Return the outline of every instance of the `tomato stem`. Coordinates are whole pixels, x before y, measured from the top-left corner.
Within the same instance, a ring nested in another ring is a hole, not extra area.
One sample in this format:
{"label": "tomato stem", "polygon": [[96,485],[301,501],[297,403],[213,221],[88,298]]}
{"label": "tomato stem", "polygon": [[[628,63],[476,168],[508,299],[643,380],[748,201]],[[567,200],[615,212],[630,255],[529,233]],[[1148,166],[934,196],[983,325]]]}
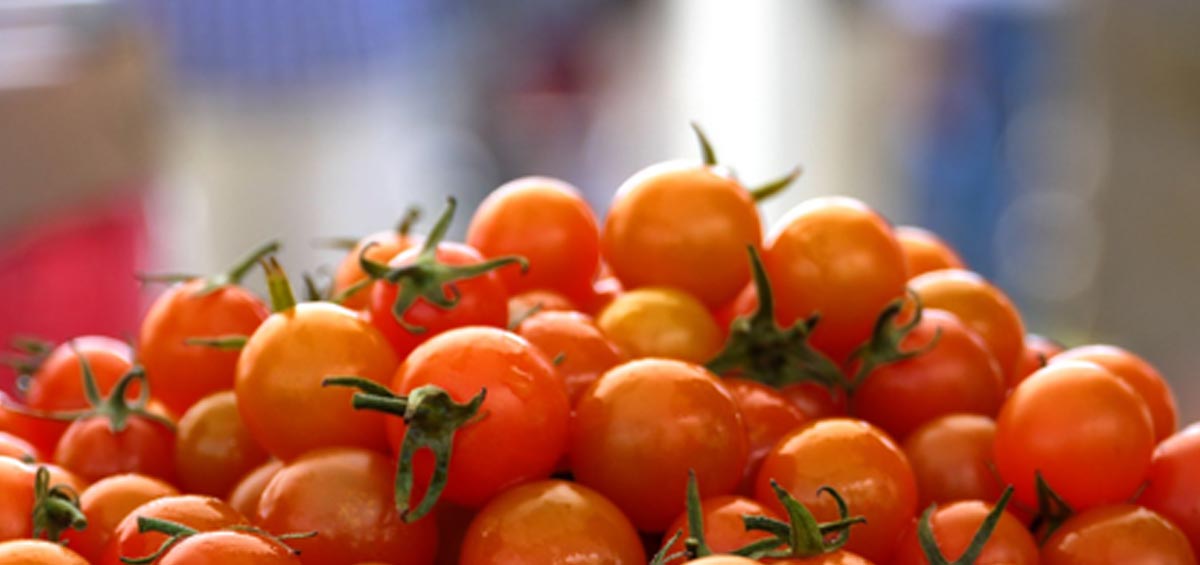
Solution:
{"label": "tomato stem", "polygon": [[682,528],[673,534],[653,556],[648,565],[663,565],[681,559],[688,559],[688,552],[683,551],[667,554],[670,549],[680,538],[683,534]]}
{"label": "tomato stem", "polygon": [[908,294],[914,302],[913,318],[906,323],[900,324],[895,321],[904,312],[905,298],[900,298],[892,301],[882,310],[876,320],[871,337],[851,353],[850,360],[858,362],[858,367],[848,384],[848,392],[852,393],[869,377],[870,373],[880,366],[917,357],[935,348],[941,337],[941,327],[937,328],[930,342],[919,348],[907,351],[902,349],[902,341],[920,324],[923,314],[923,304],[916,292],[909,289]]}
{"label": "tomato stem", "polygon": [[406,237],[410,235],[412,228],[420,218],[422,214],[421,208],[417,206],[409,206],[395,228],[396,233],[402,237]]}
{"label": "tomato stem", "polygon": [[88,521],[81,509],[78,494],[66,485],[50,485],[50,474],[46,467],[38,466],[35,476],[33,512],[32,511],[33,537],[38,538],[44,534],[49,542],[58,542],[63,532],[69,529],[82,530],[87,527]]}
{"label": "tomato stem", "polygon": [[1040,471],[1035,471],[1035,486],[1037,491],[1038,511],[1029,529],[1038,535],[1038,545],[1043,545],[1056,530],[1074,514],[1073,508],[1057,494],[1044,478]]}
{"label": "tomato stem", "polygon": [[922,515],[918,523],[918,540],[925,556],[930,565],[973,565],[982,553],[1004,512],[1013,494],[1013,488],[1010,484],[1005,490],[998,501],[986,516],[967,548],[956,561],[951,562],[942,554],[932,530],[931,519],[937,508],[936,503],[930,505]]}
{"label": "tomato stem", "polygon": [[818,494],[828,494],[835,500],[839,513],[839,520],[819,524],[809,510],[772,479],[771,486],[776,496],[784,506],[788,516],[787,522],[765,516],[743,515],[743,523],[748,531],[764,531],[770,533],[771,537],[751,543],[730,553],[756,559],[766,558],[811,557],[833,552],[842,548],[848,541],[851,527],[867,522],[862,516],[850,516],[846,502],[834,488],[824,486],[817,490]]}
{"label": "tomato stem", "polygon": [[205,347],[228,351],[239,351],[244,347],[250,336],[239,334],[229,334],[211,337],[189,337],[183,341],[187,345]]}
{"label": "tomato stem", "polygon": [[702,129],[696,121],[692,121],[690,124],[696,136],[700,146],[703,163],[707,166],[714,166],[718,164],[714,149],[706,135]]}
{"label": "tomato stem", "polygon": [[543,310],[544,306],[544,302],[537,302],[527,309],[513,317],[507,326],[507,330],[515,332],[523,322],[532,317]]}
{"label": "tomato stem", "polygon": [[788,187],[803,174],[803,168],[798,165],[779,178],[768,181],[758,186],[747,189],[751,197],[756,203],[764,201],[778,194]]}
{"label": "tomato stem", "polygon": [[266,275],[267,285],[273,312],[282,312],[294,308],[297,302],[292,288],[285,272],[275,257],[271,256],[259,260]]}
{"label": "tomato stem", "polygon": [[703,521],[702,504],[694,469],[689,469],[686,499],[686,506],[687,522],[689,530],[689,536],[685,539],[684,544],[689,559],[695,559],[701,557],[712,555],[713,552],[706,542]]}

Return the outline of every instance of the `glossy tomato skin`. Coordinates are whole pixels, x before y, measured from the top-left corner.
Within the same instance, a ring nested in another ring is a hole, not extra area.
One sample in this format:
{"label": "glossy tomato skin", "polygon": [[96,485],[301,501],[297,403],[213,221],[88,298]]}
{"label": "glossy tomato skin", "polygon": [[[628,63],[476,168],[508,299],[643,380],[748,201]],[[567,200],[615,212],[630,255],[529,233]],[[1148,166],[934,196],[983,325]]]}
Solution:
{"label": "glossy tomato skin", "polygon": [[670,288],[657,287],[636,289],[619,295],[598,315],[597,324],[605,335],[632,358],[659,357],[698,363],[707,362],[719,352],[723,342],[723,334],[710,313],[698,300],[682,291]]}
{"label": "glossy tomato skin", "polygon": [[284,466],[281,461],[274,459],[252,470],[240,479],[231,491],[226,500],[229,505],[244,515],[253,519],[257,516],[258,503],[264,490],[274,476]]}
{"label": "glossy tomato skin", "polygon": [[887,304],[904,295],[906,278],[903,255],[888,223],[880,216],[860,201],[843,197],[822,197],[806,201],[793,208],[769,236],[762,257],[774,291],[778,321],[785,327],[818,312],[821,320],[812,336],[812,343],[837,361],[844,361],[851,351],[867,339],[880,312]]}
{"label": "glossy tomato skin", "polygon": [[702,498],[731,493],[742,478],[749,449],[742,418],[731,395],[721,385],[718,379],[700,366],[659,358],[630,361],[609,371],[585,392],[577,405],[572,430],[570,461],[576,480],[602,493],[618,505],[642,532],[662,532],[684,508],[689,469],[694,470]]}
{"label": "glossy tomato skin", "polygon": [[[487,393],[479,412],[487,416],[459,430],[455,435],[447,484],[442,496],[448,502],[470,507],[480,507],[492,497],[516,483],[548,477],[565,450],[570,419],[570,407],[565,387],[552,366],[528,341],[510,332],[494,328],[470,327],[451,330],[424,343],[409,356],[396,372],[392,388],[398,394],[405,395],[423,385],[435,385],[445,390],[458,402],[467,402],[485,388]],[[424,449],[413,459],[418,479],[432,477],[433,457]],[[394,448],[398,450],[407,428],[400,418],[388,418],[388,431]]]}
{"label": "glossy tomato skin", "polygon": [[26,460],[37,460],[39,456],[38,450],[33,444],[22,438],[7,432],[0,431],[0,456]]}
{"label": "glossy tomato skin", "polygon": [[781,439],[764,461],[756,483],[755,498],[778,512],[784,511],[770,485],[772,478],[808,508],[819,521],[831,521],[839,518],[833,497],[817,493],[821,486],[831,486],[845,498],[851,514],[866,517],[867,524],[853,527],[846,549],[871,560],[882,561],[889,557],[899,538],[916,513],[917,496],[915,478],[904,452],[881,430],[861,420],[849,419],[826,419],[811,422]]}
{"label": "glossy tomato skin", "polygon": [[816,382],[808,381],[785,386],[780,389],[781,394],[791,402],[809,420],[838,417],[845,417],[848,413],[848,400],[843,388],[830,388]]}
{"label": "glossy tomato skin", "polygon": [[87,518],[88,524],[84,530],[66,530],[62,536],[71,549],[90,561],[98,561],[114,530],[131,511],[149,501],[180,494],[175,487],[158,479],[139,474],[121,474],[105,478],[91,485],[80,494],[80,507]]}
{"label": "glossy tomato skin", "polygon": [[965,265],[960,256],[943,240],[934,233],[920,227],[908,226],[897,226],[894,231],[903,253],[908,279],[931,271],[945,269],[963,269]]}
{"label": "glossy tomato skin", "polygon": [[[376,232],[361,239],[343,258],[334,272],[332,290],[335,296],[345,291],[366,278],[366,273],[362,271],[359,260],[366,248],[365,257],[372,261],[386,264],[398,254],[420,243],[420,238],[402,234],[393,229]],[[353,310],[364,310],[369,307],[370,288],[363,288],[342,301],[342,305]]]}
{"label": "glossy tomato skin", "polygon": [[548,361],[560,360],[555,367],[565,386],[573,406],[587,388],[605,372],[626,360],[625,354],[601,332],[592,318],[582,313],[549,311],[536,314],[521,324],[516,333],[534,345]]}
{"label": "glossy tomato skin", "polygon": [[997,500],[1004,489],[994,471],[993,446],[996,426],[993,420],[985,416],[965,414],[952,414],[930,421],[916,430],[904,440],[903,447],[913,469],[917,482],[920,501],[919,508],[925,508],[932,503],[944,504],[962,500]]}
{"label": "glossy tomato skin", "polygon": [[1074,516],[1061,526],[1042,546],[1040,557],[1042,565],[1078,565],[1098,563],[1117,563],[1135,565],[1192,565],[1197,562],[1185,536],[1175,525],[1153,511],[1134,505],[1125,504],[1098,508]]}
{"label": "glossy tomato skin", "polygon": [[1178,425],[1178,411],[1175,398],[1168,384],[1156,368],[1142,358],[1117,346],[1096,344],[1073,348],[1060,353],[1052,357],[1052,362],[1068,360],[1090,361],[1099,365],[1132,387],[1146,403],[1150,411],[1154,425],[1156,441],[1162,441],[1174,433]]}
{"label": "glossy tomato skin", "polygon": [[1020,359],[1015,370],[1015,379],[1008,382],[1009,390],[1014,387],[1033,373],[1046,365],[1050,359],[1065,350],[1062,345],[1048,338],[1035,334],[1026,334],[1024,344]]}
{"label": "glossy tomato skin", "polygon": [[96,565],[123,565],[121,557],[137,558],[153,554],[168,537],[158,532],[139,533],[137,523],[138,517],[156,518],[177,523],[201,532],[212,531],[234,526],[250,525],[248,519],[218,499],[195,495],[182,495],[157,498],[143,504],[128,513],[115,528]]}
{"label": "glossy tomato skin", "polygon": [[1035,472],[1040,471],[1045,480],[1073,509],[1080,511],[1099,505],[1117,503],[1131,498],[1147,475],[1154,446],[1153,426],[1147,406],[1131,387],[1095,364],[1077,361],[1053,363],[1034,373],[1014,390],[1002,409],[997,421],[994,452],[997,469],[1003,481],[1015,486],[1015,499],[1028,507],[1036,507]]}
{"label": "glossy tomato skin", "polygon": [[188,492],[219,497],[226,496],[242,476],[268,460],[269,455],[250,434],[241,420],[234,391],[224,391],[206,397],[195,404],[179,421],[174,454],[179,484]]}
{"label": "glossy tomato skin", "polygon": [[977,274],[965,270],[947,269],[926,273],[911,280],[908,285],[920,298],[924,307],[946,310],[954,314],[981,337],[999,364],[1009,387],[1013,386],[1018,379],[1017,366],[1024,348],[1025,329],[1019,314],[1012,302],[1004,293]]}
{"label": "glossy tomato skin", "polygon": [[535,289],[510,296],[508,303],[508,313],[510,321],[515,321],[522,317],[526,317],[535,307],[539,312],[562,311],[577,311],[576,306],[571,300],[559,293],[551,290]]}
{"label": "glossy tomato skin", "polygon": [[[372,285],[368,318],[387,339],[399,359],[403,359],[420,344],[445,331],[455,328],[475,325],[497,327],[506,327],[508,320],[507,302],[509,294],[498,274],[494,270],[482,275],[454,282],[460,296],[458,304],[448,310],[432,305],[422,298],[417,299],[404,315],[404,321],[409,325],[424,328],[423,332],[414,334],[399,324],[392,311],[399,290],[397,285],[381,283]],[[486,260],[477,250],[464,244],[448,242],[438,244],[436,255],[438,262],[449,265],[473,265]],[[389,267],[398,267],[411,264],[416,260],[421,250],[412,248],[399,254],[388,263]],[[447,299],[454,295],[449,284],[442,288]]]}
{"label": "glossy tomato skin", "polygon": [[271,313],[263,301],[247,290],[237,286],[223,286],[207,294],[197,294],[206,284],[201,278],[167,288],[156,300],[144,318],[140,329],[138,359],[144,367],[154,397],[160,399],[174,414],[183,414],[195,402],[212,393],[233,387],[238,351],[224,351],[209,347],[185,344],[187,338],[233,335],[251,335]]}
{"label": "glossy tomato skin", "polygon": [[780,438],[802,425],[808,418],[778,390],[758,382],[739,378],[725,378],[720,382],[729,392],[737,405],[745,426],[749,445],[749,456],[742,490],[750,493],[753,489],[753,484],[762,461]]}
{"label": "glossy tomato skin", "polygon": [[504,563],[579,563],[644,564],[646,560],[636,529],[614,504],[593,490],[579,484],[563,481],[551,480],[531,483],[513,488],[496,497],[479,511],[467,530],[459,562],[463,565],[480,565]]}
{"label": "glossy tomato skin", "polygon": [[509,292],[515,294],[535,289],[553,289],[569,297],[581,297],[587,294],[599,265],[599,228],[593,211],[575,188],[560,180],[544,177],[523,177],[502,185],[486,197],[476,210],[467,231],[466,242],[488,258],[515,255],[525,257],[529,262],[529,270],[523,274],[515,264],[500,269],[499,274]]}
{"label": "glossy tomato skin", "polygon": [[42,540],[22,539],[3,542],[0,542],[0,563],[7,565],[89,565],[88,561],[73,551],[59,544]]}
{"label": "glossy tomato skin", "polygon": [[[784,518],[773,510],[752,499],[738,496],[724,495],[706,499],[701,502],[701,512],[705,541],[712,551],[718,554],[735,550],[756,541],[770,537],[770,533],[759,531],[747,531],[742,520],[743,515],[757,515],[780,519]],[[691,534],[685,511],[674,520],[664,533],[663,544],[678,532],[683,533],[667,552],[668,555],[683,551],[685,547],[684,542]],[[685,563],[684,559],[667,560],[667,563],[674,565]]]}
{"label": "glossy tomato skin", "polygon": [[[385,450],[383,414],[354,410],[351,404],[352,391],[342,388],[324,388],[321,383],[327,377],[353,375],[386,384],[398,363],[391,348],[380,333],[349,309],[327,303],[302,303],[291,309],[272,315],[251,337],[244,348],[237,366],[236,394],[237,406],[243,422],[256,442],[277,458],[289,460],[311,449],[335,446],[356,446]],[[284,414],[303,415],[298,418],[280,417]]]}
{"label": "glossy tomato skin", "polygon": [[203,532],[190,536],[171,548],[158,561],[158,565],[301,565],[303,561],[279,543],[253,533],[234,531]]}
{"label": "glossy tomato skin", "polygon": [[992,417],[998,412],[1005,395],[1005,382],[999,366],[981,339],[949,312],[930,308],[925,310],[919,324],[901,341],[900,349],[904,351],[925,351],[920,355],[878,367],[869,374],[853,396],[852,409],[855,415],[880,427],[900,441],[921,425],[938,417],[955,413],[969,413]]}
{"label": "glossy tomato skin", "polygon": [[615,275],[628,290],[652,285],[677,288],[693,295],[709,307],[716,307],[732,299],[751,279],[745,248],[761,246],[761,222],[754,203],[747,190],[723,168],[706,166],[691,161],[671,161],[650,166],[636,173],[622,184],[615,195],[607,216],[602,237],[603,257]]}
{"label": "glossy tomato skin", "polygon": [[126,427],[120,432],[113,432],[109,419],[103,416],[87,417],[72,423],[60,441],[54,455],[54,462],[72,471],[88,482],[94,482],[108,476],[124,473],[140,473],[170,482],[175,480],[174,448],[175,440],[174,431],[161,422],[134,415],[126,419]]}
{"label": "glossy tomato skin", "polygon": [[1138,503],[1166,517],[1179,527],[1188,537],[1194,550],[1200,551],[1200,481],[1195,480],[1200,474],[1200,426],[1192,425],[1158,444],[1154,452],[1148,476],[1148,485],[1139,498]]}
{"label": "glossy tomato skin", "polygon": [[404,523],[395,509],[393,498],[394,465],[380,453],[356,448],[334,448],[313,451],[288,464],[273,477],[263,493],[257,509],[257,525],[270,532],[319,532],[316,537],[289,541],[289,545],[300,551],[301,563],[317,565],[349,565],[362,561],[395,559],[402,555],[408,563],[418,565],[432,563],[437,545],[436,521],[428,517],[409,524]]}
{"label": "glossy tomato skin", "polygon": [[[977,500],[956,502],[940,508],[932,514],[930,522],[934,536],[944,557],[949,560],[959,559],[969,546],[974,536],[992,509],[993,505]],[[1020,521],[1007,512],[1004,512],[975,563],[979,565],[1038,565],[1038,548],[1032,536]],[[892,565],[929,565],[925,556],[918,540],[915,522],[901,540],[892,561]]]}

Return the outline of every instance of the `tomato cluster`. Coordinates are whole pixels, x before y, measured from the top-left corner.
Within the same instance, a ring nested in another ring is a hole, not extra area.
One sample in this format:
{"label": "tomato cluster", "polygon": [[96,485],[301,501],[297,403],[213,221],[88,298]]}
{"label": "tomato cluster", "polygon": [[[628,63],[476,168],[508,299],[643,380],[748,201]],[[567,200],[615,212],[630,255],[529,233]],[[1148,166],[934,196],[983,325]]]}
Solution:
{"label": "tomato cluster", "polygon": [[[1194,564],[1200,544],[1200,425],[1179,431],[1173,393],[1153,365],[1114,345],[1067,348],[1026,332],[1020,314],[1000,289],[970,270],[948,245],[923,229],[894,226],[858,199],[830,197],[805,200],[765,233],[756,202],[783,189],[799,171],[757,187],[743,186],[699,134],[704,160],[663,162],[636,173],[617,190],[603,223],[570,184],[536,176],[498,187],[474,212],[464,242],[445,241],[456,207],[454,199],[423,235],[410,213],[398,228],[354,241],[327,286],[306,276],[308,300],[298,302],[269,242],[217,276],[146,277],[174,283],[153,303],[134,344],[88,335],[54,346],[29,340],[13,344],[25,373],[21,399],[0,398],[0,564],[307,564],[560,563],[737,565],[746,563],[875,564]],[[239,286],[261,264],[270,300]]]}

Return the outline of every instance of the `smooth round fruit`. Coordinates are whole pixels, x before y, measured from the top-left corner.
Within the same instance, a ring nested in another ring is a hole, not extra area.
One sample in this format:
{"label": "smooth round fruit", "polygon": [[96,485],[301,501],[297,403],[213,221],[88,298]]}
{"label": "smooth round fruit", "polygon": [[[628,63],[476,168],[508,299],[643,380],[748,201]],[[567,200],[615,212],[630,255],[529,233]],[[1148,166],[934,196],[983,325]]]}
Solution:
{"label": "smooth round fruit", "polygon": [[597,324],[606,337],[632,358],[658,357],[698,363],[707,362],[718,353],[722,345],[723,333],[717,326],[710,312],[697,300],[684,292],[668,288],[641,288],[620,294],[598,315]]}
{"label": "smooth round fruit", "polygon": [[[729,552],[740,548],[759,540],[771,537],[767,532],[746,530],[742,519],[743,515],[760,515],[782,520],[782,516],[759,502],[745,497],[725,495],[703,500],[700,505],[705,540],[710,549],[715,553]],[[686,510],[664,531],[663,544],[678,532],[683,533],[666,553],[669,555],[683,551],[685,547],[684,540],[691,536]],[[681,558],[665,562],[674,565],[685,563]]]}
{"label": "smooth round fruit", "polygon": [[88,561],[73,551],[59,544],[42,540],[22,539],[3,542],[0,542],[0,564],[7,565],[89,565]]}
{"label": "smooth round fruit", "polygon": [[17,459],[33,461],[38,459],[38,449],[31,443],[22,438],[10,433],[0,431],[0,457],[9,457]]}
{"label": "smooth round fruit", "polygon": [[807,381],[781,387],[780,392],[810,420],[846,416],[848,412],[848,399],[843,388],[830,388],[815,382]]}
{"label": "smooth round fruit", "polygon": [[212,531],[230,527],[250,525],[248,519],[220,500],[211,497],[192,495],[159,497],[143,504],[128,513],[114,529],[109,541],[96,565],[124,565],[120,557],[138,558],[153,554],[168,537],[158,532],[140,533],[137,524],[138,517],[156,518],[177,523],[201,532]]}
{"label": "smooth round fruit", "polygon": [[171,482],[175,480],[175,462],[174,458],[175,432],[162,422],[133,414],[126,421],[124,429],[117,433],[112,430],[109,418],[105,416],[89,416],[73,422],[60,441],[54,453],[55,463],[75,473],[87,482],[93,482],[109,476],[125,473],[139,473]]}
{"label": "smooth round fruit", "polygon": [[188,492],[221,497],[225,496],[247,472],[267,461],[269,455],[252,437],[242,421],[234,391],[224,391],[199,400],[179,421],[174,454],[179,484]]}
{"label": "smooth round fruit", "polygon": [[1183,533],[1172,523],[1150,510],[1137,506],[1125,504],[1098,508],[1074,516],[1061,526],[1042,546],[1040,561],[1041,565],[1079,565],[1104,563],[1138,565],[1194,565],[1196,559]]}
{"label": "smooth round fruit", "polygon": [[1161,442],[1155,450],[1147,478],[1148,484],[1137,502],[1169,519],[1186,534],[1194,550],[1200,550],[1200,483],[1197,479],[1200,475],[1200,426],[1193,425]]}
{"label": "smooth round fruit", "polygon": [[592,318],[577,312],[559,312],[552,311],[537,313],[521,324],[516,333],[526,339],[553,363],[566,388],[572,406],[586,389],[606,371],[626,360],[624,353],[599,330]]}
{"label": "smooth round fruit", "polygon": [[537,289],[510,296],[508,300],[508,316],[511,327],[518,319],[530,317],[530,313],[536,308],[538,312],[565,311],[574,311],[578,310],[573,302],[561,294],[555,291],[541,289]]}
{"label": "smooth round fruit", "polygon": [[264,490],[271,479],[284,466],[280,460],[272,460],[259,466],[242,477],[227,497],[227,502],[234,508],[243,514],[252,518],[257,516],[258,503]]}
{"label": "smooth round fruit", "polygon": [[997,500],[1004,489],[994,471],[993,445],[996,425],[992,419],[984,416],[963,414],[955,414],[942,417],[926,423],[907,437],[902,445],[916,477],[920,497],[919,508],[925,508],[932,503],[942,504],[963,500]]}
{"label": "smooth round fruit", "polygon": [[943,240],[932,232],[919,227],[909,226],[897,226],[895,230],[895,235],[903,253],[907,276],[911,279],[926,272],[944,269],[960,269],[965,268],[965,264],[956,252]]}
{"label": "smooth round fruit", "polygon": [[[993,505],[977,500],[956,502],[937,509],[931,516],[930,522],[935,539],[944,557],[952,561],[960,558],[969,546],[974,536],[992,509]],[[1038,565],[1038,548],[1032,536],[1022,523],[1006,511],[1001,516],[982,552],[974,562],[978,565]],[[910,528],[901,541],[891,563],[895,565],[925,565],[929,564],[919,544],[916,526]]]}
{"label": "smooth round fruit", "polygon": [[1087,345],[1073,348],[1053,356],[1051,362],[1070,360],[1089,361],[1099,365],[1129,385],[1142,397],[1150,411],[1154,425],[1156,441],[1162,441],[1174,433],[1178,425],[1178,411],[1175,398],[1167,382],[1152,365],[1140,357],[1124,349],[1110,345]]}
{"label": "smooth round fruit", "polygon": [[750,491],[762,461],[780,438],[802,425],[808,418],[778,390],[758,382],[739,378],[724,378],[721,382],[730,393],[737,405],[745,426],[750,449],[744,484],[746,491]]}
{"label": "smooth round fruit", "polygon": [[32,537],[32,514],[35,502],[35,480],[38,467],[45,466],[50,472],[50,486],[63,485],[77,492],[81,491],[84,483],[72,474],[50,465],[31,465],[9,457],[0,457],[0,500],[4,500],[0,507],[0,541]]}
{"label": "smooth round fruit", "polygon": [[157,561],[158,565],[302,565],[302,560],[278,542],[250,532],[236,531],[217,531],[197,534],[186,538],[171,548]]}
{"label": "smooth round fruit", "polygon": [[63,533],[63,538],[71,549],[90,561],[98,560],[117,526],[134,509],[152,500],[180,494],[174,486],[152,477],[135,474],[121,474],[105,478],[91,485],[80,494],[80,506],[87,519],[87,527],[82,530],[68,530]]}

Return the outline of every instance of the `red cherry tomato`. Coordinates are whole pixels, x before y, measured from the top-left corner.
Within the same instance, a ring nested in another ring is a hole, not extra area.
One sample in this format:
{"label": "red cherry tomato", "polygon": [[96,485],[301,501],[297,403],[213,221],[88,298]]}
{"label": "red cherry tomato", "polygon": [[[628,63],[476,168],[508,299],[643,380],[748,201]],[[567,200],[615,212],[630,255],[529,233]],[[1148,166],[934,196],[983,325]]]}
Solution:
{"label": "red cherry tomato", "polygon": [[1196,481],[1200,473],[1200,426],[1193,425],[1161,442],[1155,450],[1148,475],[1148,485],[1139,498],[1137,502],[1169,519],[1187,535],[1194,550],[1200,550],[1200,481]]}
{"label": "red cherry tomato", "polygon": [[171,482],[175,479],[174,449],[175,439],[174,431],[163,422],[132,414],[126,421],[124,430],[118,432],[114,431],[110,420],[103,416],[87,417],[71,424],[55,452],[53,461],[90,482],[121,473],[139,473]]}
{"label": "red cherry tomato", "polygon": [[245,475],[232,490],[227,498],[228,504],[244,515],[252,518],[257,516],[257,507],[263,491],[271,479],[284,466],[280,460],[272,460],[259,466]]}
{"label": "red cherry tomato", "polygon": [[[952,503],[935,511],[930,518],[931,529],[943,556],[949,560],[958,559],[964,553],[987,516],[993,510],[993,505],[977,500]],[[994,530],[974,563],[985,564],[1038,565],[1038,548],[1032,536],[1021,522],[1006,511],[1001,514]],[[921,548],[915,526],[910,528],[901,541],[892,561],[892,565],[925,565],[929,563]]]}
{"label": "red cherry tomato", "polygon": [[744,484],[748,487],[747,491],[753,491],[753,483],[762,461],[778,440],[804,423],[807,419],[803,412],[777,390],[755,381],[737,378],[724,378],[721,382],[730,393],[738,407],[746,429],[750,449]]}
{"label": "red cherry tomato", "polygon": [[1041,565],[1070,565],[1086,563],[1152,563],[1156,565],[1195,565],[1196,559],[1185,536],[1174,524],[1148,509],[1128,504],[1097,508],[1072,517],[1053,534],[1042,547],[1040,557]]}
{"label": "red cherry tomato", "polygon": [[807,420],[813,420],[846,416],[848,412],[848,401],[844,390],[840,388],[830,389],[819,383],[809,381],[785,386],[779,390],[785,397],[805,415]]}
{"label": "red cherry tomato", "polygon": [[189,492],[221,497],[227,495],[243,475],[267,461],[269,455],[250,434],[241,418],[234,391],[223,391],[207,397],[194,404],[179,422],[174,455],[180,485]]}
{"label": "red cherry tomato", "polygon": [[[0,496],[3,496],[3,504],[0,504],[0,542],[10,540],[32,537],[33,521],[32,516],[35,503],[35,480],[39,466],[31,465],[9,457],[0,457]],[[72,474],[54,466],[40,465],[46,467],[50,473],[49,486],[63,485],[77,492],[81,491],[84,484],[81,480]]]}
{"label": "red cherry tomato", "polygon": [[1149,363],[1140,357],[1119,347],[1108,345],[1086,345],[1062,352],[1052,358],[1052,362],[1063,360],[1072,360],[1089,361],[1099,365],[1132,387],[1143,399],[1150,410],[1154,425],[1156,442],[1164,440],[1176,431],[1178,423],[1178,412],[1174,396],[1168,384],[1159,372]]}
{"label": "red cherry tomato", "polygon": [[1034,372],[1045,366],[1052,357],[1064,351],[1064,346],[1048,338],[1035,334],[1028,334],[1025,336],[1024,347],[1014,373],[1016,380],[1007,384],[1010,390]]}
{"label": "red cherry tomato", "polygon": [[255,533],[243,531],[216,531],[199,533],[187,537],[171,548],[156,562],[160,565],[300,565],[304,562],[279,541],[272,540]]}
{"label": "red cherry tomato", "polygon": [[0,456],[5,457],[9,457],[22,460],[34,461],[38,459],[38,452],[35,446],[31,443],[15,435],[5,432],[0,432]]}
{"label": "red cherry tomato", "polygon": [[[755,500],[738,496],[725,495],[709,498],[701,502],[701,514],[705,541],[711,550],[717,554],[733,551],[756,541],[770,537],[770,533],[759,531],[747,531],[741,518],[746,515],[760,515],[782,520],[784,518],[773,510]],[[683,532],[676,541],[667,551],[668,555],[678,553],[684,550],[684,541],[691,535],[686,512],[674,520],[664,533],[664,543],[678,532]],[[674,565],[685,563],[682,558],[665,562]]]}
{"label": "red cherry tomato", "polygon": [[72,549],[90,561],[98,560],[117,526],[133,510],[149,501],[169,496],[176,496],[180,493],[172,486],[158,479],[139,474],[121,474],[105,478],[91,485],[80,494],[80,506],[89,521],[84,530],[68,530],[63,533],[63,538]]}
{"label": "red cherry tomato", "polygon": [[521,324],[516,333],[538,348],[545,358],[553,363],[564,383],[570,399],[573,405],[588,387],[605,372],[625,360],[625,356],[615,344],[606,338],[591,318],[581,313],[550,311],[534,315]]}
{"label": "red cherry tomato", "polygon": [[944,269],[960,269],[965,268],[965,264],[956,252],[943,240],[934,233],[920,227],[908,226],[898,226],[895,230],[895,234],[903,252],[908,278],[913,278],[926,272]]}
{"label": "red cherry tomato", "polygon": [[246,518],[221,501],[210,497],[190,495],[157,498],[143,504],[128,513],[117,526],[96,565],[124,565],[120,557],[139,558],[155,553],[167,538],[165,534],[154,532],[140,533],[137,523],[139,517],[155,518],[177,523],[201,532],[218,530],[232,526],[245,526],[249,524]]}
{"label": "red cherry tomato", "polygon": [[993,446],[996,425],[993,420],[982,415],[953,414],[930,421],[909,435],[903,445],[917,481],[921,509],[932,503],[941,504],[963,500],[996,500],[1004,490],[994,469]]}

